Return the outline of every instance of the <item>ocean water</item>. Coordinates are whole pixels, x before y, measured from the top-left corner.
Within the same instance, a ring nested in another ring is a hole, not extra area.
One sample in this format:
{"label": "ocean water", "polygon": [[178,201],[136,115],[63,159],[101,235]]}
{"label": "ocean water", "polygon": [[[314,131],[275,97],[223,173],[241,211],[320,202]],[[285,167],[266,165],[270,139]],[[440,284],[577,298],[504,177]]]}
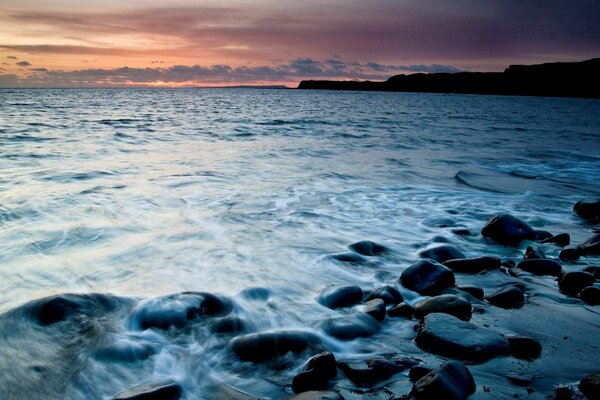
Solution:
{"label": "ocean water", "polygon": [[[569,233],[574,243],[583,242],[595,229],[572,213],[572,205],[581,198],[600,197],[600,100],[459,95],[239,89],[80,89],[76,90],[0,90],[0,314],[0,341],[6,343],[0,351],[0,386],[10,398],[105,399],[126,388],[150,381],[175,380],[183,386],[185,398],[214,398],[225,387],[268,398],[280,398],[291,393],[286,385],[305,359],[289,360],[286,368],[253,367],[234,361],[227,352],[227,337],[209,334],[201,321],[185,332],[135,329],[130,310],[137,304],[159,296],[187,291],[211,292],[232,299],[236,314],[250,321],[255,331],[295,328],[319,333],[319,320],[337,314],[315,303],[316,294],[328,284],[357,284],[367,291],[386,284],[396,285],[410,302],[419,298],[396,283],[400,272],[418,259],[418,251],[438,241],[453,244],[468,256],[494,255],[518,261],[524,250],[491,245],[478,234],[487,219],[497,213],[512,213],[538,229]],[[75,339],[80,333],[42,329],[26,319],[24,303],[60,293],[111,293],[120,310],[96,320],[99,332],[87,341]],[[412,340],[414,322],[391,321],[373,338],[329,343],[341,356],[351,357],[391,350],[440,360],[417,351]],[[561,294],[550,292],[551,279],[532,278],[539,301],[577,319],[592,332],[600,326],[597,308],[582,311]],[[384,257],[365,257],[358,263],[342,263],[330,255],[347,251],[349,243],[368,239],[388,247]],[[540,398],[556,383],[568,383],[591,367],[583,359],[577,368],[547,371],[538,381]],[[143,347],[148,355],[132,360],[97,356],[98,341],[129,349]],[[493,385],[498,379],[485,364],[474,372],[477,381]],[[488,291],[508,281],[505,276],[488,276],[476,281]],[[501,314],[498,329],[508,331],[534,329],[508,323],[513,316]],[[546,311],[526,305],[522,313],[536,319]],[[510,395],[516,390],[503,380],[495,394]],[[556,257],[560,248],[545,246],[546,255]],[[457,229],[469,229],[471,236],[454,234]],[[550,360],[557,364],[566,353],[560,353]],[[488,398],[479,385],[477,396]],[[582,335],[580,347],[590,345]]]}

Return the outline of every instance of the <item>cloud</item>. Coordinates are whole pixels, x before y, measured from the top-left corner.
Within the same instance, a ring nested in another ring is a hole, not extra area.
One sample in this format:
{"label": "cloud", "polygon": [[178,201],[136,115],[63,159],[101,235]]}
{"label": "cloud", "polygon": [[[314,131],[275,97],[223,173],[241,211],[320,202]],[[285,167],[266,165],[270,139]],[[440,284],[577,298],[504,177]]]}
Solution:
{"label": "cloud", "polygon": [[41,72],[48,72],[48,69],[46,68],[33,68],[29,70],[32,70],[30,71]]}
{"label": "cloud", "polygon": [[15,64],[21,67],[24,67],[31,66],[31,64],[29,62],[25,61],[20,61]]}
{"label": "cloud", "polygon": [[14,60],[19,59],[17,57],[13,56],[8,56],[5,58],[9,59],[13,59]]}
{"label": "cloud", "polygon": [[15,87],[19,84],[17,75],[11,74],[0,74],[0,87]]}

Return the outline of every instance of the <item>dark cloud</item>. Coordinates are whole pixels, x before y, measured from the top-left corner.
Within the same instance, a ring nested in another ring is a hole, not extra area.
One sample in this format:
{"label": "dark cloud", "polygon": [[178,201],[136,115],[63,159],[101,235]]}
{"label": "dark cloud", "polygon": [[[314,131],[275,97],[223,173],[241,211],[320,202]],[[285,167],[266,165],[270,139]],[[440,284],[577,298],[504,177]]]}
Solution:
{"label": "dark cloud", "polygon": [[25,61],[20,61],[15,64],[21,67],[24,67],[31,66],[31,64],[29,62]]}
{"label": "dark cloud", "polygon": [[14,60],[19,59],[17,57],[13,56],[8,56],[5,58],[9,59],[13,59]]}
{"label": "dark cloud", "polygon": [[40,72],[48,72],[48,69],[46,68],[32,68],[31,71]]}
{"label": "dark cloud", "polygon": [[19,83],[17,75],[11,74],[0,74],[0,87],[15,87],[19,85]]}

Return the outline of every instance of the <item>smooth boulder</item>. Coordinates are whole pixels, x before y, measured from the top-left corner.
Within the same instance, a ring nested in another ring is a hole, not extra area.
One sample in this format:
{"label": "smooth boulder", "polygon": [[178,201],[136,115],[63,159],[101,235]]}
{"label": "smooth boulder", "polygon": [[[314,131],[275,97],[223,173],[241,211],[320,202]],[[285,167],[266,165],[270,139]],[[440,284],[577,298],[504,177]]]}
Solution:
{"label": "smooth boulder", "polygon": [[587,304],[593,306],[600,305],[600,288],[592,286],[591,286],[584,289],[580,292],[580,299]]}
{"label": "smooth boulder", "polygon": [[303,369],[303,370],[294,377],[292,383],[292,389],[297,393],[313,390],[321,390],[326,388],[329,381],[337,376],[337,371],[336,360],[332,352],[324,352],[314,356],[308,360]]}
{"label": "smooth boulder", "polygon": [[600,255],[600,232],[588,239],[579,246],[580,254],[584,256],[596,256]]}
{"label": "smooth boulder", "polygon": [[588,272],[593,274],[594,275],[596,280],[600,279],[600,266],[588,266],[584,268],[584,272]]}
{"label": "smooth boulder", "polygon": [[360,313],[349,315],[331,318],[327,319],[321,323],[321,329],[327,334],[340,340],[352,340],[361,337],[368,337],[373,335],[379,330],[380,326],[379,322],[368,314]]}
{"label": "smooth boulder", "polygon": [[536,237],[536,234],[532,227],[523,221],[509,214],[503,214],[492,217],[481,230],[482,237],[483,236],[490,239],[499,244],[510,246],[518,246],[522,241],[527,240],[535,241]]}
{"label": "smooth boulder", "polygon": [[128,389],[119,393],[113,397],[113,400],[176,400],[180,398],[182,394],[182,390],[179,384],[172,382],[164,382],[162,383],[153,383],[145,384]]}
{"label": "smooth boulder", "polygon": [[376,256],[386,251],[386,247],[383,246],[374,242],[365,240],[366,241],[360,241],[352,244],[347,247],[354,252],[364,256]]}
{"label": "smooth boulder", "polygon": [[575,261],[577,260],[582,256],[579,246],[575,246],[571,245],[572,246],[567,246],[560,251],[559,256],[560,259],[566,261]]}
{"label": "smooth boulder", "polygon": [[541,241],[542,244],[555,244],[561,247],[569,246],[570,242],[570,235],[567,233],[563,233],[547,238]]}
{"label": "smooth boulder", "polygon": [[401,303],[396,305],[392,307],[387,311],[387,315],[391,317],[401,317],[411,319],[414,315],[414,308],[410,305],[407,303],[403,302]]}
{"label": "smooth boulder", "polygon": [[466,256],[455,247],[446,243],[441,245],[435,245],[427,248],[418,253],[420,258],[429,259],[442,263],[449,260],[456,259],[462,259]]}
{"label": "smooth boulder", "polygon": [[391,378],[392,376],[419,364],[419,361],[409,357],[399,356],[383,357],[385,356],[379,356],[368,359],[359,361],[338,362],[339,369],[357,386],[370,386]]}
{"label": "smooth boulder", "polygon": [[392,305],[401,303],[403,301],[403,297],[398,290],[391,286],[384,286],[378,288],[374,290],[366,296],[365,300],[367,301],[375,299],[379,299],[383,300],[386,305]]}
{"label": "smooth boulder", "polygon": [[579,384],[579,388],[582,393],[590,400],[600,400],[600,371],[598,371],[588,375],[581,380]]}
{"label": "smooth boulder", "polygon": [[422,260],[405,269],[400,276],[400,283],[408,289],[423,295],[434,295],[439,294],[442,290],[455,284],[455,278],[453,273],[450,269],[439,263],[431,260]]}
{"label": "smooth boulder", "polygon": [[31,311],[32,315],[40,325],[50,325],[82,315],[96,315],[114,310],[118,305],[118,299],[104,294],[62,294],[36,300],[31,303]]}
{"label": "smooth boulder", "polygon": [[475,298],[479,300],[483,300],[484,296],[484,290],[480,286],[472,284],[464,284],[466,285],[461,285],[457,286],[457,289],[464,292],[468,293]]}
{"label": "smooth boulder", "polygon": [[581,200],[576,203],[573,207],[574,212],[582,218],[592,222],[596,222],[600,220],[600,199],[598,200]]}
{"label": "smooth boulder", "polygon": [[362,300],[363,294],[361,288],[355,285],[349,285],[345,286],[341,285],[332,285],[323,289],[319,294],[317,298],[318,303],[328,308],[333,309],[352,306]]}
{"label": "smooth boulder", "polygon": [[449,260],[442,264],[457,273],[461,273],[476,274],[482,272],[482,271],[498,269],[501,265],[501,261],[499,257],[483,256],[485,257],[471,258],[464,258]]}
{"label": "smooth boulder", "polygon": [[439,368],[429,372],[415,382],[410,393],[413,398],[417,400],[435,400],[439,399],[450,400],[465,400],[476,391],[476,385],[473,377],[469,370],[461,363],[454,361],[448,361]]}
{"label": "smooth boulder", "polygon": [[419,302],[414,306],[414,313],[416,317],[421,318],[432,313],[444,313],[452,315],[463,320],[467,321],[471,318],[472,308],[470,303],[465,298],[450,294],[443,294],[426,299]]}
{"label": "smooth boulder", "polygon": [[557,262],[553,260],[547,259],[526,259],[518,264],[517,267],[522,270],[539,276],[547,275],[554,276],[559,276],[562,271],[562,266]]}
{"label": "smooth boulder", "polygon": [[519,308],[524,305],[525,299],[524,294],[522,290],[518,287],[514,285],[509,285],[486,297],[486,300],[490,303],[498,307],[503,308]]}
{"label": "smooth boulder", "polygon": [[516,358],[529,360],[537,358],[541,354],[542,348],[541,343],[535,339],[529,337],[516,335],[507,337],[507,339],[509,342],[511,355]]}
{"label": "smooth boulder", "polygon": [[272,331],[253,333],[237,337],[231,340],[230,346],[233,351],[240,360],[245,361],[258,362],[267,361],[290,352],[296,353],[300,353],[309,348],[315,348],[319,346],[321,342],[318,336],[312,333],[304,331],[282,330],[280,331]]}
{"label": "smooth boulder", "polygon": [[374,299],[367,302],[361,307],[361,311],[369,315],[375,319],[379,322],[383,322],[385,318],[386,314],[386,307],[384,301],[380,299]]}
{"label": "smooth boulder", "polygon": [[594,284],[595,280],[595,276],[591,273],[580,271],[573,271],[562,274],[558,282],[559,287],[560,291],[566,294],[572,295],[576,295],[585,288]]}

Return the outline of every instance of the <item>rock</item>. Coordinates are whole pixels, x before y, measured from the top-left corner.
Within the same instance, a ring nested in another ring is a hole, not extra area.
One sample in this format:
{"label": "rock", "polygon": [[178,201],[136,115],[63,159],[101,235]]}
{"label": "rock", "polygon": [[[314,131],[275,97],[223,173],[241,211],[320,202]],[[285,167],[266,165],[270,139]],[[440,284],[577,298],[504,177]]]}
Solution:
{"label": "rock", "polygon": [[449,260],[456,259],[462,259],[466,256],[452,245],[445,244],[443,245],[436,245],[425,249],[419,253],[419,257],[426,259],[430,259],[442,263]]}
{"label": "rock", "polygon": [[176,400],[180,398],[182,394],[182,390],[179,384],[172,382],[165,382],[161,383],[150,383],[134,387],[119,393],[113,397],[113,400]]}
{"label": "rock", "polygon": [[404,302],[403,302],[399,304],[395,306],[394,306],[387,311],[387,315],[391,317],[397,317],[412,318],[414,315],[414,311],[413,307],[408,304]]}
{"label": "rock", "polygon": [[600,305],[600,288],[591,286],[587,287],[580,292],[580,299],[584,302],[589,305],[595,306],[596,305]]}
{"label": "rock", "polygon": [[244,320],[238,317],[228,316],[217,320],[211,325],[210,329],[212,333],[230,334],[234,334],[248,332],[250,329],[248,323]]}
{"label": "rock", "polygon": [[557,262],[553,260],[547,259],[528,259],[519,263],[517,267],[524,271],[540,276],[544,275],[557,276],[561,274],[562,270],[562,266]]}
{"label": "rock", "polygon": [[550,243],[551,244],[555,244],[562,247],[568,246],[570,243],[570,235],[567,233],[563,233],[556,235],[546,239],[542,240],[541,243],[546,244]]}
{"label": "rock", "polygon": [[371,241],[359,241],[348,246],[349,249],[354,252],[364,256],[376,256],[382,253],[387,250],[386,247]]}
{"label": "rock", "polygon": [[419,347],[427,351],[444,356],[472,361],[484,361],[491,358],[508,354],[510,349],[508,340],[503,336],[488,329],[479,327],[471,323],[463,321],[451,315],[442,313],[434,313],[426,316],[419,325],[415,341]]}
{"label": "rock", "polygon": [[529,240],[533,241],[536,237],[535,232],[527,223],[513,216],[506,214],[500,214],[502,215],[497,215],[490,219],[483,228],[481,232],[483,236],[491,239],[500,244],[511,246],[517,246],[524,240]]}
{"label": "rock", "polygon": [[596,256],[600,255],[600,233],[597,233],[579,246],[580,254],[584,256]]}
{"label": "rock", "polygon": [[361,361],[345,362],[339,362],[338,366],[347,377],[357,386],[371,386],[388,379],[394,375],[417,365],[419,361],[409,357],[398,356],[388,357],[380,356]]}
{"label": "rock", "polygon": [[461,285],[457,286],[457,289],[468,293],[475,298],[481,300],[483,300],[484,296],[484,289],[479,286],[472,284],[464,284],[466,285]]}
{"label": "rock", "polygon": [[560,251],[559,256],[560,259],[566,261],[575,261],[579,259],[581,255],[580,247],[576,246],[568,246],[566,247]]}
{"label": "rock", "polygon": [[401,294],[398,290],[391,286],[384,286],[379,288],[378,288],[373,291],[367,296],[365,300],[368,301],[374,299],[379,299],[383,300],[386,305],[393,305],[401,303],[404,300]]}
{"label": "rock", "polygon": [[585,272],[592,273],[595,277],[596,280],[600,279],[600,266],[588,266],[584,268],[584,270]]}
{"label": "rock", "polygon": [[344,252],[342,253],[338,253],[329,255],[329,258],[330,257],[340,262],[355,264],[363,263],[367,260],[365,258],[353,252]]}
{"label": "rock", "polygon": [[529,246],[528,246],[524,254],[523,260],[540,259],[546,259],[546,257],[544,253],[541,249],[534,249],[533,247]]}
{"label": "rock", "polygon": [[411,368],[409,372],[409,380],[414,383],[430,372],[434,370],[435,369],[424,366],[418,365],[416,366]]}
{"label": "rock", "polygon": [[549,232],[544,230],[536,230],[538,229],[534,230],[535,234],[535,241],[540,242],[542,241],[550,238],[554,236]]}
{"label": "rock", "polygon": [[259,362],[266,361],[285,354],[289,352],[300,353],[309,348],[318,347],[321,342],[318,336],[312,333],[304,331],[283,330],[279,331],[271,331],[247,334],[242,336],[238,336],[230,341],[230,347],[240,360],[245,361]]}
{"label": "rock", "polygon": [[380,299],[374,299],[365,303],[363,307],[362,312],[366,313],[375,319],[379,322],[383,322],[385,318],[386,314],[386,310],[384,301]]}
{"label": "rock", "polygon": [[292,383],[292,389],[297,393],[313,390],[321,390],[326,388],[329,381],[337,375],[337,371],[336,360],[334,356],[331,352],[324,352],[310,358],[305,365],[302,372],[301,372],[294,377]]}
{"label": "rock", "polygon": [[444,262],[443,265],[449,268],[453,271],[459,273],[463,273],[476,274],[481,272],[485,270],[491,270],[500,268],[501,264],[500,258],[496,257],[489,257],[485,257],[473,258],[469,258],[455,259]]}
{"label": "rock", "polygon": [[452,232],[453,233],[456,235],[461,236],[472,236],[473,234],[469,229],[463,228],[456,228],[458,229],[453,229]]}
{"label": "rock", "polygon": [[336,392],[330,391],[307,391],[302,393],[294,395],[288,398],[288,400],[345,400],[342,396]]}
{"label": "rock", "polygon": [[448,361],[439,368],[430,372],[417,381],[414,385],[410,394],[417,400],[432,400],[436,399],[453,400],[466,400],[476,389],[476,384],[469,370],[461,363],[454,361]]}
{"label": "rock", "polygon": [[580,200],[574,205],[573,209],[575,213],[584,219],[595,222],[600,220],[600,200]]}
{"label": "rock", "polygon": [[135,328],[144,330],[149,328],[168,329],[171,327],[182,328],[191,320],[205,316],[219,316],[229,314],[232,310],[232,303],[228,300],[208,293],[196,292],[183,292],[141,301],[133,310],[131,318]]}
{"label": "rock", "polygon": [[590,400],[600,400],[600,371],[598,371],[588,375],[581,380],[579,384],[579,388],[582,393]]}
{"label": "rock", "polygon": [[587,272],[577,271],[563,273],[558,281],[558,285],[561,292],[571,295],[576,295],[585,288],[594,284],[595,278],[593,274]]}
{"label": "rock", "polygon": [[32,308],[32,312],[37,321],[41,325],[51,325],[79,315],[97,314],[101,312],[107,312],[117,308],[117,299],[101,294],[62,294],[41,299],[34,302]]}
{"label": "rock", "polygon": [[523,305],[525,300],[523,291],[518,287],[513,285],[509,285],[499,290],[493,294],[485,298],[490,303],[498,307],[505,308],[519,308]]}
{"label": "rock", "polygon": [[461,297],[450,294],[444,294],[438,296],[432,297],[419,302],[414,307],[414,312],[416,317],[421,318],[432,313],[444,313],[452,315],[463,320],[468,321],[471,317],[471,305],[468,301]]}
{"label": "rock", "polygon": [[329,335],[341,340],[352,340],[361,337],[369,337],[376,333],[380,329],[379,322],[368,314],[360,313],[344,316],[331,318],[324,321],[321,325],[321,329]]}
{"label": "rock", "polygon": [[418,292],[423,295],[435,295],[445,288],[453,286],[455,282],[455,278],[453,272],[443,265],[431,260],[423,260],[414,264],[403,271],[400,277],[400,281],[405,288]]}
{"label": "rock", "polygon": [[507,339],[510,345],[510,352],[513,357],[521,359],[525,359],[529,360],[537,358],[541,354],[542,348],[540,342],[535,339],[529,337],[521,336],[508,336]]}
{"label": "rock", "polygon": [[323,289],[319,294],[317,298],[317,302],[326,307],[332,309],[351,306],[361,301],[363,296],[361,288],[355,285],[344,286],[340,285],[332,285]]}

